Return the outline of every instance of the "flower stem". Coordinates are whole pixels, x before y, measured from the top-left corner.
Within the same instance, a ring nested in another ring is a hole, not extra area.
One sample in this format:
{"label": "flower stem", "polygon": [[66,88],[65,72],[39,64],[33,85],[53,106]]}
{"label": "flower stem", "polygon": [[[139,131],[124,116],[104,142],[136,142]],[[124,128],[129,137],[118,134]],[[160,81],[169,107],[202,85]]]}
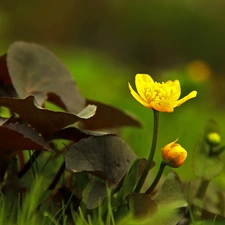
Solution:
{"label": "flower stem", "polygon": [[[207,190],[208,186],[210,182],[210,180],[201,180],[201,181],[200,185],[198,189],[195,197],[197,198],[195,199],[203,200],[204,197]],[[209,151],[209,155],[208,153],[209,157],[210,157],[213,152],[213,146],[210,146]]]}
{"label": "flower stem", "polygon": [[153,190],[154,190],[160,179],[163,173],[164,169],[166,165],[163,161],[162,161],[160,165],[160,167],[156,177],[155,178],[155,179],[152,184],[145,193],[147,194],[151,194]]}
{"label": "flower stem", "polygon": [[135,189],[136,194],[137,193],[140,192],[141,189],[145,181],[152,163],[153,161],[154,156],[156,147],[158,132],[158,126],[159,112],[153,109],[154,122],[153,125],[153,135],[151,148],[148,159],[145,166],[144,170],[141,176]]}
{"label": "flower stem", "polygon": [[208,186],[210,182],[210,180],[202,180],[198,189],[196,196],[196,198],[202,200],[204,197],[206,193]]}

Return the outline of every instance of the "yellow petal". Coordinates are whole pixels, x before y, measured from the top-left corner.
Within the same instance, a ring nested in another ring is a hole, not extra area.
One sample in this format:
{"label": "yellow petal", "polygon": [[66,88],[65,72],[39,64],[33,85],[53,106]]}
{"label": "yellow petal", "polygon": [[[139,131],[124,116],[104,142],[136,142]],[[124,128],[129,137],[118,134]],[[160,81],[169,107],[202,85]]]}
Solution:
{"label": "yellow petal", "polygon": [[164,146],[162,150],[165,149],[170,149],[172,145],[173,145],[178,141],[178,137],[176,140],[170,143],[165,146]]}
{"label": "yellow petal", "polygon": [[183,164],[187,157],[187,151],[181,147],[181,148],[176,151],[178,152],[175,152],[173,161],[171,158],[171,163],[168,163],[168,165],[174,168],[180,167]]}
{"label": "yellow petal", "polygon": [[135,77],[135,83],[137,91],[142,98],[143,99],[147,102],[148,102],[147,94],[152,88],[154,84],[154,82],[152,78],[147,74],[137,74]]}
{"label": "yellow petal", "polygon": [[[181,90],[180,83],[178,80],[173,81],[170,85],[171,91],[170,95],[171,93],[171,97],[170,100],[173,101],[177,101],[179,98],[181,94]],[[166,83],[168,86],[167,82]]]}
{"label": "yellow petal", "polygon": [[161,112],[167,112],[169,113],[174,111],[174,107],[172,103],[172,102],[165,101],[161,101],[159,102],[155,101],[150,103],[152,109],[153,108],[158,111]]}
{"label": "yellow petal", "polygon": [[150,108],[149,107],[149,105],[146,101],[145,103],[145,100],[144,100],[135,92],[129,82],[128,85],[131,95],[140,103],[146,107]]}
{"label": "yellow petal", "polygon": [[197,93],[197,91],[193,91],[186,96],[179,100],[175,102],[175,106],[173,107],[179,106],[188,100],[192,98],[196,97]]}
{"label": "yellow petal", "polygon": [[162,153],[163,161],[168,165],[171,167],[175,168],[181,166],[183,164],[187,157],[187,151],[179,144],[175,142],[179,139],[176,139],[175,141],[168,144],[162,148]]}
{"label": "yellow petal", "polygon": [[197,93],[196,91],[193,91],[182,99],[178,100],[180,96],[181,92],[181,89],[179,80],[172,81],[170,80],[164,83],[164,82],[160,83],[154,82],[154,81],[150,75],[146,74],[136,74],[135,79],[135,83],[137,91],[137,92],[133,90],[133,89],[129,83],[129,88],[132,95],[137,101],[146,107],[154,109],[160,112],[169,112],[167,113],[173,112],[175,107],[179,106],[188,100],[192,98],[196,97]]}

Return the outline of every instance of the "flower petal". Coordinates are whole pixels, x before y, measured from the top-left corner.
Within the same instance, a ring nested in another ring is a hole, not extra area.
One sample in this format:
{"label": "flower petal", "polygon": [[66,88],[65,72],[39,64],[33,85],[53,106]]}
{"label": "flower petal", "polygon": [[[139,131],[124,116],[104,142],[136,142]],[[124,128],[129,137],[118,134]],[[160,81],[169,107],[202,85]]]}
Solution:
{"label": "flower petal", "polygon": [[168,101],[161,101],[159,102],[155,101],[150,103],[151,107],[152,108],[160,112],[167,112],[169,113],[174,111],[174,107],[172,103]]}
{"label": "flower petal", "polygon": [[197,91],[193,91],[186,96],[179,100],[175,102],[175,106],[173,107],[179,106],[188,100],[192,98],[196,97],[197,93]]}
{"label": "flower petal", "polygon": [[174,140],[176,141],[170,143],[163,147],[161,153],[162,153],[163,161],[169,166],[175,168],[179,167],[183,164],[187,157],[187,151],[179,144],[175,142],[179,139]]}
{"label": "flower petal", "polygon": [[128,83],[129,84],[129,88],[132,95],[137,101],[143,105],[148,108],[151,108],[160,112],[169,112],[167,113],[173,112],[175,107],[179,106],[188,100],[192,98],[196,97],[197,93],[196,91],[193,91],[186,96],[179,100],[179,98],[181,94],[181,89],[179,80],[172,81],[170,80],[164,83],[165,82],[159,83],[154,81],[150,75],[146,74],[136,74],[135,79],[135,83],[137,91],[134,91],[130,84]]}
{"label": "flower petal", "polygon": [[148,100],[147,96],[148,92],[152,89],[154,85],[154,81],[151,77],[150,75],[146,74],[137,74],[135,77],[135,83],[137,91],[142,98],[147,102],[148,102]]}
{"label": "flower petal", "polygon": [[163,149],[165,149],[169,148],[170,150],[171,146],[172,146],[178,141],[178,137],[176,140],[170,143],[163,147]]}
{"label": "flower petal", "polygon": [[144,100],[135,92],[129,82],[128,85],[131,95],[140,103],[146,107],[150,108],[149,104]]}
{"label": "flower petal", "polygon": [[[171,85],[169,86],[171,89],[171,96],[170,100],[173,101],[177,101],[179,98],[181,94],[181,90],[180,83],[178,80],[173,81],[172,83],[168,83]],[[168,86],[167,82],[169,82],[168,80],[166,83]]]}

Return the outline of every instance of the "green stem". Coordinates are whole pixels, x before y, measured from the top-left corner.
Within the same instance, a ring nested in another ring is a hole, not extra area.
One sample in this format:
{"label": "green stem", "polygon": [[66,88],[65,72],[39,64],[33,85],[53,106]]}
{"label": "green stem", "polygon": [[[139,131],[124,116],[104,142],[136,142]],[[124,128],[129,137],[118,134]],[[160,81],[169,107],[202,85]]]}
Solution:
{"label": "green stem", "polygon": [[[201,181],[200,185],[196,194],[196,198],[201,200],[203,199],[208,187],[210,180],[201,180]],[[211,153],[212,155],[213,150],[213,146],[210,146],[209,153],[209,158]]]}
{"label": "green stem", "polygon": [[141,176],[135,189],[136,194],[137,193],[140,192],[141,189],[145,181],[152,164],[155,152],[157,140],[158,132],[158,126],[159,112],[153,109],[154,120],[153,127],[153,133],[152,144],[148,159],[145,166],[144,170]]}
{"label": "green stem", "polygon": [[222,153],[224,152],[225,148],[225,146],[223,146],[221,147],[215,151],[211,151],[209,155],[210,156],[218,156]]}
{"label": "green stem", "polygon": [[164,169],[166,165],[163,161],[162,161],[160,165],[160,167],[156,177],[155,178],[155,179],[152,184],[145,193],[149,195],[150,194],[151,194],[153,190],[154,190],[160,179],[163,173]]}
{"label": "green stem", "polygon": [[202,218],[203,208],[202,209],[203,203],[203,199],[205,195],[210,182],[210,180],[202,180],[199,187],[194,200],[194,205],[192,207],[192,212],[193,216],[197,219]]}
{"label": "green stem", "polygon": [[206,192],[209,184],[210,182],[210,180],[202,180],[198,189],[196,196],[196,198],[202,200],[205,195]]}
{"label": "green stem", "polygon": [[[192,206],[192,210],[194,217],[199,218],[203,217],[202,216],[202,213],[203,209],[202,211],[203,200],[209,185],[210,181],[211,180],[201,180],[200,184],[196,193],[194,201],[196,203]],[[212,153],[213,151],[213,146],[210,146],[209,153],[209,158]],[[197,206],[196,204],[197,202]]]}

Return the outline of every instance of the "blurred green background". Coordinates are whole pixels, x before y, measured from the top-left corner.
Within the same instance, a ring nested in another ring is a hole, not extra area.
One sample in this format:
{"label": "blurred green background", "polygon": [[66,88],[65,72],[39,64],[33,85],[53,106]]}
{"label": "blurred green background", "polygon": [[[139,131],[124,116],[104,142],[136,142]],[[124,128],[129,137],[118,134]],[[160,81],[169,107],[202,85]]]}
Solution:
{"label": "blurred green background", "polygon": [[[193,149],[205,124],[209,118],[214,118],[220,125],[223,140],[225,144],[225,78],[225,2],[221,0],[212,1],[208,0],[151,0],[132,1],[120,0],[109,1],[105,0],[83,1],[73,0],[57,1],[49,0],[29,1],[31,0],[15,1],[9,0],[0,2],[0,53],[4,54],[12,42],[19,40],[38,43],[53,51],[65,64],[72,73],[82,94],[87,98],[110,104],[135,115],[141,120],[144,128],[124,128],[121,132],[122,136],[140,157],[147,157],[151,142],[152,122],[152,112],[135,101],[129,93],[127,82],[130,82],[134,87],[134,78],[136,73],[148,73],[157,81],[162,81],[179,79],[182,87],[182,96],[193,90],[198,90],[198,97],[191,100],[180,107],[176,108],[174,113],[169,114],[165,113],[160,113],[160,123],[158,149],[156,156],[157,163],[161,160],[160,148],[179,137],[179,143],[187,149],[189,156],[185,164],[180,168],[176,170],[181,176],[181,180],[188,180],[194,177],[192,162],[192,155]],[[225,186],[224,179],[216,180]],[[225,178],[225,172],[221,177]]]}

